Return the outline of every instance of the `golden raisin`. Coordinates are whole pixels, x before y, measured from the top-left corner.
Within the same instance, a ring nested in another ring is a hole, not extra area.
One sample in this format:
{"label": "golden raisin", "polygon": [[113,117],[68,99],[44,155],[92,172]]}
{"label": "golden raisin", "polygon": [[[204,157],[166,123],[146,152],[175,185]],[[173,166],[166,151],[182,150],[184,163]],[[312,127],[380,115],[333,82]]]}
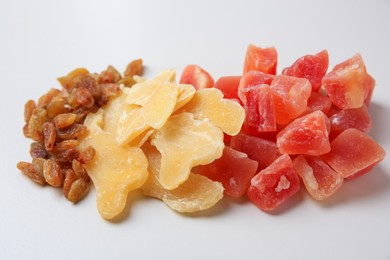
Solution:
{"label": "golden raisin", "polygon": [[50,122],[45,122],[43,125],[43,129],[44,143],[45,149],[48,151],[52,150],[52,149],[54,146],[56,139],[56,130],[54,124]]}
{"label": "golden raisin", "polygon": [[143,73],[143,61],[142,59],[139,59],[131,61],[128,65],[124,73],[124,76],[127,77],[132,77],[135,75],[142,75]]}
{"label": "golden raisin", "polygon": [[17,168],[21,171],[32,180],[37,183],[43,185],[46,183],[44,177],[35,171],[33,164],[26,162],[20,162],[17,164]]}
{"label": "golden raisin", "polygon": [[43,163],[43,175],[45,179],[48,184],[54,187],[59,187],[62,185],[63,179],[63,175],[60,167],[58,163],[51,159],[47,160]]}
{"label": "golden raisin", "polygon": [[53,120],[53,121],[55,125],[58,129],[62,129],[72,125],[75,122],[77,115],[73,113],[64,113],[56,116]]}
{"label": "golden raisin", "polygon": [[26,123],[28,123],[33,112],[33,111],[37,106],[34,100],[28,100],[25,105],[24,108],[24,119]]}
{"label": "golden raisin", "polygon": [[43,107],[43,108],[47,106],[53,99],[56,96],[60,93],[60,90],[53,88],[51,88],[48,92],[40,97],[38,101],[38,107]]}
{"label": "golden raisin", "polygon": [[85,133],[86,129],[86,127],[82,124],[74,124],[70,126],[62,129],[57,129],[57,136],[62,139],[73,139],[78,137]]}

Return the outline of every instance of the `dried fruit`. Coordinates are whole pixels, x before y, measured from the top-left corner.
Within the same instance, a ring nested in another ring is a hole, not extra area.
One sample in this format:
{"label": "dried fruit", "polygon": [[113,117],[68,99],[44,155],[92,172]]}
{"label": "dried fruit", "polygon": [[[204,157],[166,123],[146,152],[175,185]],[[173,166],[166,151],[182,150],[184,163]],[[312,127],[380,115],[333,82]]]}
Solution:
{"label": "dried fruit", "polygon": [[194,115],[190,113],[182,113],[170,117],[163,127],[157,130],[153,136],[152,143],[158,149],[162,156],[159,178],[160,184],[166,189],[171,190],[176,188],[181,184],[188,179],[192,167],[203,164],[207,164],[222,156],[222,151],[224,146],[223,141],[223,134],[220,129],[207,120],[198,120],[194,119]]}
{"label": "dried fruit", "polygon": [[33,164],[26,162],[19,162],[16,167],[35,182],[39,184],[43,185],[47,182],[45,182],[45,178],[40,173],[36,172],[36,171]]}
{"label": "dried fruit", "polygon": [[145,195],[146,195],[160,199],[171,208],[180,212],[193,212],[209,208],[217,203],[223,196],[223,186],[218,182],[211,181],[206,177],[192,173],[191,172],[187,180],[174,190],[168,190],[163,188],[159,183],[158,178],[160,170],[161,160],[161,155],[150,143],[146,143],[142,148],[149,162],[148,168],[149,176],[147,181],[141,188]]}
{"label": "dried fruit", "polygon": [[127,77],[132,77],[136,75],[142,75],[143,73],[143,60],[141,59],[136,59],[138,60],[134,60],[128,64],[126,69],[124,73],[124,76]]}
{"label": "dried fruit", "polygon": [[37,106],[34,100],[28,100],[25,105],[24,108],[24,119],[26,123],[28,123],[30,119],[35,108],[37,108]]}
{"label": "dried fruit", "polygon": [[59,187],[62,185],[63,179],[63,175],[60,167],[58,163],[55,161],[51,159],[47,160],[43,163],[43,175],[45,179],[48,184],[54,187]]}
{"label": "dried fruit", "polygon": [[55,125],[58,129],[62,129],[72,125],[75,122],[77,115],[73,113],[64,113],[56,116],[53,120],[53,121]]}
{"label": "dried fruit", "polygon": [[46,150],[49,151],[53,149],[56,139],[56,132],[54,124],[50,122],[45,122],[42,127],[43,127],[44,145]]}

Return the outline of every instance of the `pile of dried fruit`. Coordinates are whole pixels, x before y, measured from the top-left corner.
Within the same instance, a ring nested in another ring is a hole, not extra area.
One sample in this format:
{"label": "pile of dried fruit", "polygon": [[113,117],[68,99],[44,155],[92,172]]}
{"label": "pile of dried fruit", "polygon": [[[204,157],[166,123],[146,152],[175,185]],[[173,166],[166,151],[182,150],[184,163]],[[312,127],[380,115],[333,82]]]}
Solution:
{"label": "pile of dried fruit", "polygon": [[184,69],[179,84],[175,82],[175,71],[166,70],[150,80],[135,76],[142,73],[142,62],[137,61],[130,63],[123,77],[110,65],[102,74],[91,74],[84,69],[78,69],[59,79],[63,90],[51,90],[38,101],[38,106],[33,100],[26,103],[24,134],[35,141],[31,147],[32,163],[19,162],[18,168],[36,182],[63,188],[65,196],[75,203],[87,193],[91,177],[97,192],[97,204],[99,212],[105,219],[113,219],[125,208],[128,192],[139,188],[147,195],[161,199],[172,209],[182,212],[190,212],[210,208],[225,195],[236,197],[247,196],[256,206],[266,211],[272,210],[300,190],[301,179],[309,194],[318,201],[333,195],[341,186],[345,178],[352,179],[368,172],[385,157],[385,150],[366,134],[372,126],[368,110],[375,83],[374,79],[367,73],[362,58],[359,54],[336,66],[328,73],[328,53],[324,50],[317,54],[304,56],[277,75],[277,52],[275,48],[260,48],[250,45],[247,51],[243,75],[222,77],[214,84],[213,77],[199,66],[189,65]]}
{"label": "pile of dried fruit", "polygon": [[37,103],[30,99],[25,105],[24,119],[26,124],[23,128],[24,136],[35,141],[31,144],[30,153],[33,162],[19,162],[16,167],[34,181],[42,185],[48,184],[54,187],[62,187],[65,197],[75,203],[86,195],[90,187],[90,179],[83,166],[91,161],[95,154],[94,148],[89,146],[82,150],[79,149],[79,142],[77,138],[86,132],[87,128],[83,124],[86,116],[97,111],[102,105],[106,104],[109,98],[120,93],[120,84],[130,87],[135,83],[133,76],[142,74],[143,69],[142,60],[134,60],[127,67],[123,77],[114,67],[110,66],[99,74],[93,74],[81,67],[58,79],[62,87],[61,90],[52,88],[47,93],[40,97]]}

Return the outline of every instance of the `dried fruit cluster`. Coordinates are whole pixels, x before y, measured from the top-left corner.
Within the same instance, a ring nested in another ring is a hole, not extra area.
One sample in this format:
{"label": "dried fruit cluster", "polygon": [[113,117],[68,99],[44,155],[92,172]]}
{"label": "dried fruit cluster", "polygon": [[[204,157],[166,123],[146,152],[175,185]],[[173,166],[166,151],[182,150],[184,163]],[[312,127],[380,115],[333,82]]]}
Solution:
{"label": "dried fruit cluster", "polygon": [[133,76],[142,74],[143,70],[142,60],[138,59],[129,63],[124,73],[123,77],[113,66],[109,66],[99,74],[91,73],[83,68],[75,69],[67,75],[58,79],[63,89],[50,89],[47,93],[40,97],[37,103],[33,100],[29,100],[25,105],[24,116],[25,123],[23,130],[25,137],[30,138],[34,141],[30,147],[30,154],[33,162],[19,162],[16,167],[34,181],[42,185],[48,184],[54,187],[61,187],[66,198],[75,203],[82,199],[88,193],[91,181],[83,165],[87,164],[94,158],[95,150],[91,145],[82,150],[78,149],[79,142],[77,138],[85,134],[88,130],[83,124],[87,114],[95,112],[108,101],[109,97],[117,95],[121,90],[121,85],[129,87],[135,83]]}

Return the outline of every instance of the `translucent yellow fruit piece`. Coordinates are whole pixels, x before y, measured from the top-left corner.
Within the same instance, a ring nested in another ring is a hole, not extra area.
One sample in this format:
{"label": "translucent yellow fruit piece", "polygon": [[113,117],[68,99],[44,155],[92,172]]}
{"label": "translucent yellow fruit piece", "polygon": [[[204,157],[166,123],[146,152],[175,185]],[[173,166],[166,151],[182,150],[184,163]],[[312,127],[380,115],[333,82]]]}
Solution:
{"label": "translucent yellow fruit piece", "polygon": [[151,80],[147,80],[136,84],[128,89],[126,100],[127,104],[134,104],[142,107],[142,111],[146,124],[156,129],[160,128],[167,120],[174,110],[178,98],[179,90],[179,85],[171,81],[175,74],[174,71],[166,70]]}
{"label": "translucent yellow fruit piece", "polygon": [[126,101],[127,96],[130,89],[128,88],[123,88],[121,92],[118,96],[113,98],[103,107],[104,111],[103,120],[103,128],[105,131],[113,134],[115,138],[116,144],[123,146],[139,146],[143,144],[139,141],[143,139],[144,135],[150,130],[150,126],[146,122],[143,115],[142,107],[132,104],[127,104]]}
{"label": "translucent yellow fruit piece", "polygon": [[212,181],[204,176],[191,173],[186,181],[174,190],[166,190],[160,185],[157,178],[160,171],[161,155],[156,148],[150,145],[150,143],[146,143],[142,148],[149,162],[148,168],[149,174],[148,180],[141,188],[145,195],[160,199],[171,208],[180,212],[193,212],[208,209],[217,203],[223,196],[223,187],[221,183]]}
{"label": "translucent yellow fruit piece", "polygon": [[192,99],[196,91],[196,90],[192,85],[186,84],[179,84],[179,93],[178,97],[177,102],[174,109],[175,111],[181,108],[182,107]]}
{"label": "translucent yellow fruit piece", "polygon": [[224,147],[222,131],[207,120],[195,120],[193,114],[189,113],[181,113],[170,117],[163,127],[157,130],[152,137],[152,144],[158,149],[162,156],[161,163],[160,173],[158,178],[161,185],[166,189],[171,190],[176,188],[188,178],[192,167],[199,165],[207,164],[222,156],[222,152]]}
{"label": "translucent yellow fruit piece", "polygon": [[101,127],[103,124],[102,116],[104,111],[101,108],[97,113],[88,115],[84,123],[88,130],[87,134],[79,139],[81,151],[90,145],[94,147],[96,151],[93,161],[85,166],[88,173],[92,180],[97,192],[97,207],[101,216],[106,219],[112,219],[123,211],[126,204],[127,197],[129,192],[142,186],[147,179],[148,175],[147,166],[148,168],[148,162],[142,150],[137,147],[123,147],[116,144],[113,134],[103,131]]}
{"label": "translucent yellow fruit piece", "polygon": [[224,99],[222,93],[219,89],[211,88],[205,88],[197,91],[191,101],[186,104],[183,108],[184,111],[190,112],[194,114],[196,119],[203,119],[207,118],[215,125],[219,127],[227,134],[232,135],[236,135],[240,130],[245,118],[245,110],[241,105],[234,101],[228,99]]}

